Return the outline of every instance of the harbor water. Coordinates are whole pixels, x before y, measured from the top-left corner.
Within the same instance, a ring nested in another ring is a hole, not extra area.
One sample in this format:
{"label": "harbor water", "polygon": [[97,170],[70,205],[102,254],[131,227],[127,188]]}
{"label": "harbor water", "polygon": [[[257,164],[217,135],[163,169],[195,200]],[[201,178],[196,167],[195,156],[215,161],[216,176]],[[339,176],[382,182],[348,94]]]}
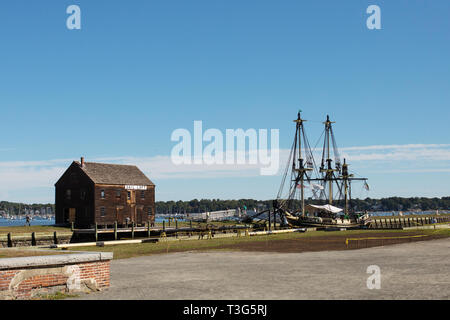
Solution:
{"label": "harbor water", "polygon": [[[25,226],[26,224],[26,219],[8,219],[0,218],[0,227],[5,226]],[[51,225],[55,224],[55,220],[53,219],[33,219],[29,222],[32,226],[37,225]]]}

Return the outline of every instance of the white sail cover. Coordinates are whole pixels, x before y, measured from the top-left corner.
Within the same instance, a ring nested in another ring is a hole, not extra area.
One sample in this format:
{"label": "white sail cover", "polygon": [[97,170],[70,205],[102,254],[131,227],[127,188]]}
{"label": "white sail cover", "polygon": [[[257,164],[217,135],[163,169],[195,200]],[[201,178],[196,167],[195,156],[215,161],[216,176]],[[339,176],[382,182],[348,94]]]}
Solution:
{"label": "white sail cover", "polygon": [[332,213],[338,213],[343,211],[343,209],[327,204],[328,205],[312,205],[310,204],[305,207],[307,211],[308,210],[309,210],[313,212],[316,211],[324,211]]}

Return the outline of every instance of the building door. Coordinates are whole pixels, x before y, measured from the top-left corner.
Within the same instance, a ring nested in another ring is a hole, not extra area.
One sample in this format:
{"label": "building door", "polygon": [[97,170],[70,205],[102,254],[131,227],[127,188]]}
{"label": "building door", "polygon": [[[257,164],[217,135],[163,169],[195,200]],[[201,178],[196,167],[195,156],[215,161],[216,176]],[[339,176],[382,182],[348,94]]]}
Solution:
{"label": "building door", "polygon": [[69,221],[70,223],[75,222],[76,216],[76,209],[74,208],[69,208]]}
{"label": "building door", "polygon": [[122,206],[116,206],[116,220],[119,225],[123,225],[125,222],[124,212],[123,208],[125,208]]}
{"label": "building door", "polygon": [[136,219],[137,224],[141,224],[140,225],[145,223],[145,219],[144,206],[142,205],[138,205],[136,206],[137,216],[137,221]]}
{"label": "building door", "polygon": [[135,190],[127,190],[127,203],[130,207],[130,216],[131,222],[136,222],[136,205],[135,194]]}
{"label": "building door", "polygon": [[131,204],[130,208],[130,212],[131,222],[137,223],[136,222],[136,206],[135,204]]}

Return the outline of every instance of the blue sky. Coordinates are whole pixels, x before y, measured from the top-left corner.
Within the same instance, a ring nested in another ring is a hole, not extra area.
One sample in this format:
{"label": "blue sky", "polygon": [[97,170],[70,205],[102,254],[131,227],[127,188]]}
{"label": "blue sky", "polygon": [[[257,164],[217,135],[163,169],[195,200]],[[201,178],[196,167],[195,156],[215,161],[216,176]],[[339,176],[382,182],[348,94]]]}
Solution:
{"label": "blue sky", "polygon": [[[0,199],[25,202],[54,201],[53,183],[71,162],[83,155],[87,160],[138,164],[157,185],[157,200],[172,200],[198,198],[248,198],[269,199],[275,197],[281,176],[263,176],[245,169],[218,173],[208,168],[188,174],[171,169],[169,155],[175,143],[170,140],[171,133],[178,128],[193,129],[193,120],[202,120],[204,128],[280,129],[280,149],[289,149],[294,128],[292,121],[300,107],[303,111],[311,144],[315,144],[322,131],[322,122],[328,113],[336,121],[335,130],[338,145],[353,155],[352,169],[369,178],[371,191],[360,196],[448,196],[450,172],[450,107],[450,1],[444,1],[211,1],[122,1],[35,1],[1,1],[0,8]],[[66,8],[73,3],[81,7],[82,30],[68,30]],[[366,9],[371,3],[381,7],[381,30],[368,30]]]}

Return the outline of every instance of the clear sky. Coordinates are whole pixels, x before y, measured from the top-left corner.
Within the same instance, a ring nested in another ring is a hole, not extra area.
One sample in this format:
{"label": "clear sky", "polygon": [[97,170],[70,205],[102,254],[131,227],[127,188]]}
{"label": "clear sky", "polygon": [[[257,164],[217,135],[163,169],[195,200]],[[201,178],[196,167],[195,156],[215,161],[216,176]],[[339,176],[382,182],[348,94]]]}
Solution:
{"label": "clear sky", "polygon": [[[337,142],[357,173],[369,178],[370,192],[356,192],[354,196],[450,196],[450,1],[360,1],[238,0],[104,1],[48,0],[38,1],[10,0],[0,2],[0,200],[35,202],[54,201],[54,183],[72,161],[84,156],[89,161],[137,164],[157,185],[157,200],[186,200],[194,198],[247,198],[270,199],[276,196],[281,176],[261,176],[257,170],[237,169],[218,171],[208,168],[186,172],[171,165],[169,156],[175,143],[170,140],[171,133],[179,127],[193,131],[193,120],[202,120],[204,128],[280,129],[280,149],[290,148],[294,127],[293,121],[299,108],[303,111],[311,144],[315,145],[322,131],[322,122],[328,113],[334,119]],[[81,30],[68,30],[66,8],[73,3],[81,7]],[[381,30],[368,30],[366,8],[373,3],[381,8]]]}

